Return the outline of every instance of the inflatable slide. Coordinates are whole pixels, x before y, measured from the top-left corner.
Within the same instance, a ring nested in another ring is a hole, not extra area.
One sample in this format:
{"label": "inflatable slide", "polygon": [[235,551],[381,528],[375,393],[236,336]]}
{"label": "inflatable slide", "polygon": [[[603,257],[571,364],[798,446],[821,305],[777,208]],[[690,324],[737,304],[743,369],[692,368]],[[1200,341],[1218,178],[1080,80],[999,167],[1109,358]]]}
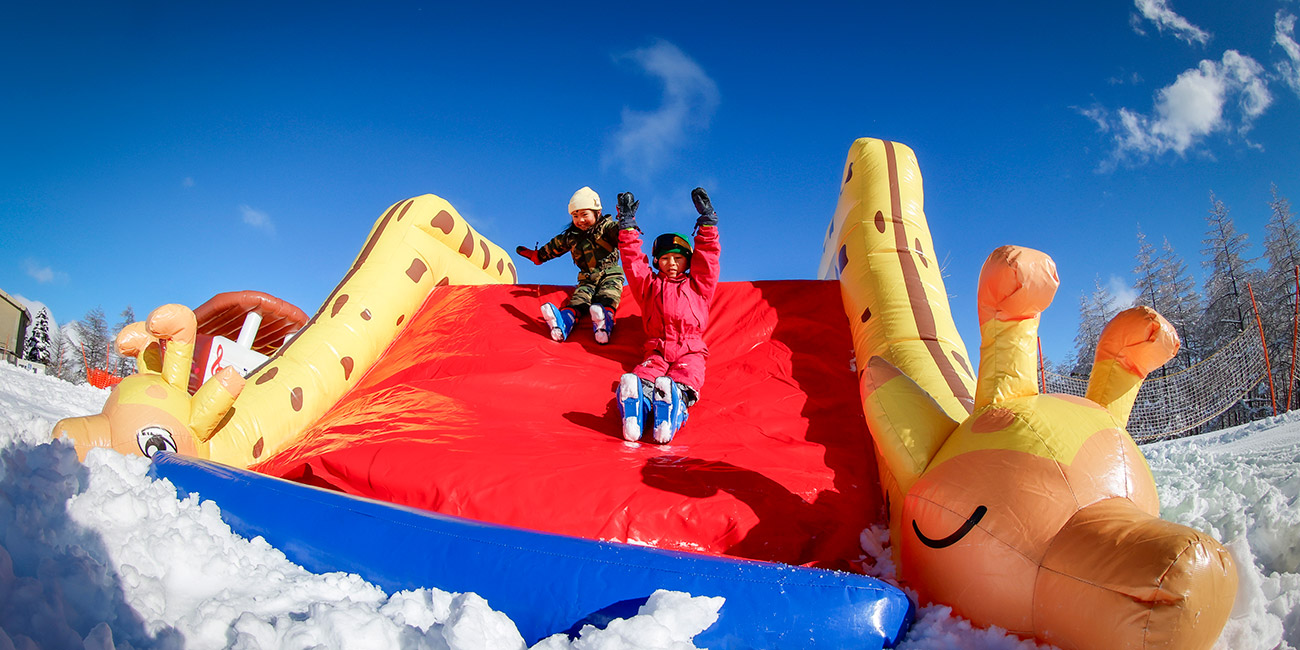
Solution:
{"label": "inflatable slide", "polygon": [[[1038,394],[1032,341],[1059,282],[1051,258],[1029,248],[999,248],[986,263],[979,285],[980,362],[974,363],[957,334],[924,210],[916,156],[905,145],[867,138],[853,143],[827,234],[819,281],[734,282],[721,284],[712,305],[708,383],[672,445],[625,443],[619,435],[612,386],[640,358],[640,307],[625,298],[613,345],[599,346],[583,331],[558,344],[546,335],[537,315],[540,303],[558,299],[565,287],[518,285],[515,268],[500,248],[480,237],[445,201],[431,195],[397,202],[381,216],[346,275],[304,329],[245,379],[227,368],[190,393],[184,389],[193,353],[193,312],[171,304],[119,335],[119,349],[137,356],[142,370],[115,389],[102,414],[60,421],[54,435],[71,437],[82,454],[93,446],[156,457],[155,469],[182,489],[216,499],[238,530],[277,539],[287,555],[312,567],[354,571],[384,584],[410,584],[501,594],[492,601],[537,639],[591,621],[664,587],[698,595],[727,595],[717,624],[696,639],[712,647],[891,647],[910,624],[913,604],[895,587],[846,572],[859,569],[858,535],[865,527],[887,522],[901,582],[980,625],[995,625],[1063,648],[1210,648],[1228,617],[1237,579],[1231,559],[1218,542],[1198,531],[1159,520],[1155,484],[1138,448],[1122,429],[1145,374],[1164,363],[1179,346],[1169,323],[1143,307],[1122,313],[1103,333],[1087,399]],[[501,585],[552,585],[548,608]],[[460,560],[475,567],[467,579],[450,569]]]}

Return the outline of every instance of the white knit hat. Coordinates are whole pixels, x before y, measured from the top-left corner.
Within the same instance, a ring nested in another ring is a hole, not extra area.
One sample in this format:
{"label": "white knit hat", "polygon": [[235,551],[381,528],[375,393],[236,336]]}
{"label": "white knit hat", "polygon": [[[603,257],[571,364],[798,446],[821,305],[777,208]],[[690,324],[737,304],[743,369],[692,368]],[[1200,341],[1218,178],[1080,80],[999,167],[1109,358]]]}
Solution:
{"label": "white knit hat", "polygon": [[584,186],[575,192],[569,202],[568,206],[568,210],[570,214],[583,209],[590,209],[594,210],[599,214],[601,211],[601,202],[597,193],[588,187]]}

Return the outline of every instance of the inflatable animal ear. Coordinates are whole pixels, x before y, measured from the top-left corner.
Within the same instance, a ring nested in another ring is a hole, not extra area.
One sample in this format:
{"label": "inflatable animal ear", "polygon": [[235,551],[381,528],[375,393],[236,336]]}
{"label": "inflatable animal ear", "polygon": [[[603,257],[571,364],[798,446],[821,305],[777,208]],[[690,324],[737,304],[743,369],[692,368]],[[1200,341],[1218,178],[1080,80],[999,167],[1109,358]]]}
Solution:
{"label": "inflatable animal ear", "polygon": [[839,278],[853,333],[864,411],[877,451],[899,578],[926,602],[943,603],[978,625],[994,625],[1071,650],[1147,649],[1209,649],[1220,634],[1233,605],[1238,577],[1231,557],[1217,541],[1199,531],[1160,519],[1155,483],[1141,451],[1123,428],[1145,375],[1174,356],[1180,343],[1171,325],[1153,310],[1140,306],[1121,313],[1102,332],[1087,397],[1038,393],[1036,348],[1039,314],[1050,304],[1059,283],[1054,262],[1042,252],[1007,245],[994,251],[982,268],[978,292],[981,351],[977,376],[965,374],[965,350],[950,329],[951,316],[922,207],[919,172],[912,151],[896,143],[862,138],[852,148],[822,268]]}
{"label": "inflatable animal ear", "polygon": [[139,372],[123,379],[113,390],[100,414],[60,420],[54,427],[54,438],[67,437],[73,441],[82,461],[91,447],[107,447],[123,453],[152,457],[159,450],[206,458],[208,441],[242,389],[245,381],[233,368],[225,368],[203,384],[192,397],[187,391],[196,334],[196,321],[193,312],[184,306],[172,304],[156,308],[144,323],[135,323],[123,329],[116,339],[119,354],[136,357]]}

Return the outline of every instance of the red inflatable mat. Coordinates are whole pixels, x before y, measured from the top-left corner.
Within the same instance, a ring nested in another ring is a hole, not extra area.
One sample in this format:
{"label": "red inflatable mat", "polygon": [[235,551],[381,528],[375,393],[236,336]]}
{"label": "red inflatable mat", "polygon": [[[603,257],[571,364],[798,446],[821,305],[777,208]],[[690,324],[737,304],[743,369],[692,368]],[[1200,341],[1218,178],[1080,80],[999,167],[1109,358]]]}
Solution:
{"label": "red inflatable mat", "polygon": [[436,288],[405,330],[359,384],[290,447],[256,467],[258,471],[359,495],[468,518],[563,534],[771,561],[845,569],[860,555],[858,533],[883,519],[874,455],[860,407],[849,332],[837,284],[829,281],[722,282],[715,297],[706,341],[711,349],[706,386],[675,441],[667,446],[622,441],[613,390],[617,377],[640,361],[644,339],[639,306],[625,293],[611,345],[597,345],[585,316],[565,343],[551,341],[538,313],[541,303],[566,299],[569,287],[510,285]]}

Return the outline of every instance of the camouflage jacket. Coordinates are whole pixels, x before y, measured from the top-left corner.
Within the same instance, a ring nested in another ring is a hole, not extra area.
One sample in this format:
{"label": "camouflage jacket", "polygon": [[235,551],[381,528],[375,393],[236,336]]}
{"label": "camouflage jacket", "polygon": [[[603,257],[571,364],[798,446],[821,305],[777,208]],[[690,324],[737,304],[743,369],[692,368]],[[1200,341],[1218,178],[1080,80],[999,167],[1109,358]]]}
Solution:
{"label": "camouflage jacket", "polygon": [[538,258],[541,263],[560,257],[567,252],[571,253],[575,264],[579,269],[578,282],[586,281],[591,276],[603,276],[615,273],[622,275],[618,245],[618,225],[610,215],[603,215],[588,231],[583,231],[571,225],[538,250]]}

